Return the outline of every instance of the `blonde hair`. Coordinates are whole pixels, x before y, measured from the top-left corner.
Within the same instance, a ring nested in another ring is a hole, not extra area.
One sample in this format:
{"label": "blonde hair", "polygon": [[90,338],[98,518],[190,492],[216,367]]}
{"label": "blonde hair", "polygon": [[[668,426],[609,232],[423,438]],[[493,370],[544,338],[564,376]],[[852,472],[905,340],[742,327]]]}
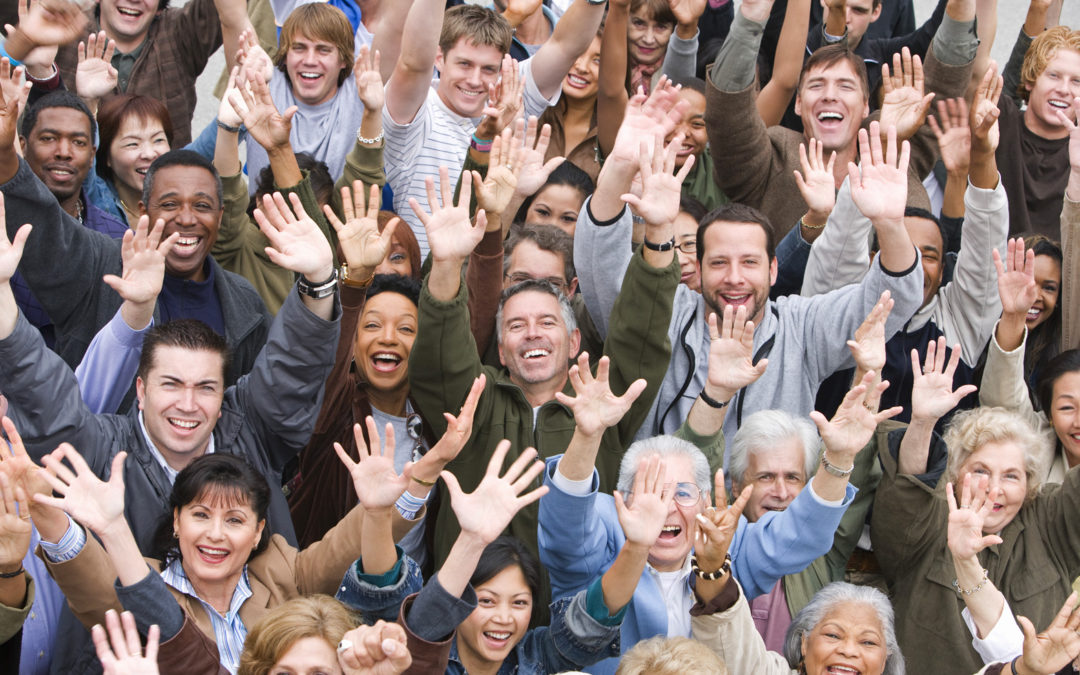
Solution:
{"label": "blonde hair", "polygon": [[634,647],[624,654],[616,671],[617,675],[728,675],[728,670],[719,656],[703,644],[690,638],[657,636],[637,643]]}
{"label": "blonde hair", "polygon": [[503,16],[487,8],[474,5],[459,5],[446,10],[439,39],[439,45],[444,57],[463,38],[468,42],[477,46],[493,46],[505,55],[510,49],[514,30]]}
{"label": "blonde hair", "polygon": [[287,55],[294,41],[301,35],[311,40],[324,41],[335,46],[345,66],[339,74],[337,85],[340,87],[353,71],[355,38],[353,29],[348,19],[341,10],[328,4],[316,2],[299,6],[291,12],[282,26],[279,38],[279,47],[274,59],[275,66],[287,76],[286,63]]}
{"label": "blonde hair", "polygon": [[1066,26],[1058,26],[1045,31],[1036,38],[1029,47],[1023,61],[1020,74],[1020,82],[1017,93],[1024,101],[1028,100],[1030,89],[1060,49],[1068,49],[1080,53],[1080,30],[1072,30]]}
{"label": "blonde hair", "polygon": [[311,637],[324,639],[332,648],[336,646],[347,632],[358,624],[348,609],[341,603],[329,596],[316,594],[297,598],[279,605],[266,614],[248,633],[239,662],[238,675],[268,675],[271,669],[297,641]]}
{"label": "blonde hair", "polygon": [[1023,453],[1023,462],[1027,480],[1027,499],[1033,498],[1039,486],[1043,468],[1036,450],[1045,442],[1023,417],[1017,413],[1002,407],[978,407],[956,413],[949,422],[944,432],[944,441],[948,448],[948,458],[944,479],[957,485],[961,466],[977,451],[987,444],[997,442],[1012,442],[1018,445]]}

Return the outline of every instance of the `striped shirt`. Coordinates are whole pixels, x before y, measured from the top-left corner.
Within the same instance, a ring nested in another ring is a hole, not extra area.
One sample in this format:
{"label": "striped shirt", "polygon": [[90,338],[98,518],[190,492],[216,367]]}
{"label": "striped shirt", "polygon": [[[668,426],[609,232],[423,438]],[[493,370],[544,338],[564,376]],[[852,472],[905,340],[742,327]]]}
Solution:
{"label": "striped shirt", "polygon": [[221,664],[233,674],[237,672],[239,660],[247,633],[247,628],[239,616],[239,611],[242,605],[252,594],[246,565],[231,599],[229,611],[223,616],[209,604],[200,599],[183,569],[179,559],[173,561],[160,573],[167,585],[184,594],[199,599],[211,619]]}
{"label": "striped shirt", "polygon": [[[409,197],[415,198],[423,210],[431,213],[424,181],[429,176],[434,178],[438,192],[438,168],[446,165],[455,186],[465,160],[471,139],[481,119],[464,117],[451,111],[437,94],[437,79],[428,92],[427,98],[410,123],[400,124],[393,120],[384,105],[383,122],[385,136],[384,159],[387,181],[394,193],[394,208],[398,215],[410,225],[420,244],[422,260],[429,252],[426,231],[408,204]],[[549,105],[555,105],[561,94],[560,88],[551,100],[544,99],[534,80],[531,69],[531,59],[518,64],[525,79],[524,104],[525,116],[540,116]]]}

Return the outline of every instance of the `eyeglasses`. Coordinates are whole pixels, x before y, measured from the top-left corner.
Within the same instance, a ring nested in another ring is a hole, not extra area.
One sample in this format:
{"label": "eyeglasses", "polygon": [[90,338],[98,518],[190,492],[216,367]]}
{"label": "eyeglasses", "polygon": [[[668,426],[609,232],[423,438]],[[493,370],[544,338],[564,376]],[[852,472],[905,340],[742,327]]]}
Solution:
{"label": "eyeglasses", "polygon": [[566,287],[566,283],[564,279],[559,277],[553,277],[537,278],[523,272],[517,272],[505,275],[505,278],[509,280],[511,285],[515,285],[527,281],[545,281],[565,293]]}
{"label": "eyeglasses", "polygon": [[[673,500],[677,504],[684,507],[692,507],[697,505],[701,497],[701,492],[696,484],[687,482],[665,484],[662,495],[666,497],[673,488],[674,490]],[[632,492],[627,500],[627,506],[629,506],[633,498]]]}
{"label": "eyeglasses", "polygon": [[423,439],[423,424],[421,416],[416,413],[410,413],[406,419],[406,428],[408,435],[414,443],[412,451],[412,461],[419,461],[426,453],[427,449],[424,444]]}
{"label": "eyeglasses", "polygon": [[697,247],[696,239],[691,238],[675,245],[674,248],[682,253],[689,255],[696,253]]}

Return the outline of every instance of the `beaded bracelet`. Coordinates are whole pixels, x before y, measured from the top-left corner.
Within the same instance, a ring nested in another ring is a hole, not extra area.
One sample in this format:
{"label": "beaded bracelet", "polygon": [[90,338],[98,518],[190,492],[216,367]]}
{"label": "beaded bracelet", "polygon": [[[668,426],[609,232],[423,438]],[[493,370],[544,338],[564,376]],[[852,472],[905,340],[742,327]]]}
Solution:
{"label": "beaded bracelet", "polygon": [[711,581],[720,579],[730,573],[731,558],[730,554],[726,554],[723,565],[719,569],[711,572],[704,572],[698,565],[696,555],[691,555],[690,561],[693,573],[702,580]]}
{"label": "beaded bracelet", "polygon": [[485,139],[480,139],[473,133],[470,145],[471,147],[479,152],[490,152],[493,143],[493,139],[483,140]]}
{"label": "beaded bracelet", "polygon": [[954,579],[953,584],[954,589],[960,594],[969,596],[980,591],[988,581],[988,573],[986,569],[983,569],[983,578],[977,585],[970,589],[963,589],[960,585],[958,579]]}

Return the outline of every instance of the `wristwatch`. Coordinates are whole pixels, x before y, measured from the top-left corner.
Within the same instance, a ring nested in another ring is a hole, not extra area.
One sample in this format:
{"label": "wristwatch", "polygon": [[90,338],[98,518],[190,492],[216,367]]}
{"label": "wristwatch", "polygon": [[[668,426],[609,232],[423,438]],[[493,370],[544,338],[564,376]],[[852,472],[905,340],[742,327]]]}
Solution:
{"label": "wristwatch", "polygon": [[314,299],[321,299],[332,296],[337,290],[338,271],[334,268],[329,279],[316,284],[311,282],[305,277],[302,274],[297,282],[298,291],[302,294]]}

